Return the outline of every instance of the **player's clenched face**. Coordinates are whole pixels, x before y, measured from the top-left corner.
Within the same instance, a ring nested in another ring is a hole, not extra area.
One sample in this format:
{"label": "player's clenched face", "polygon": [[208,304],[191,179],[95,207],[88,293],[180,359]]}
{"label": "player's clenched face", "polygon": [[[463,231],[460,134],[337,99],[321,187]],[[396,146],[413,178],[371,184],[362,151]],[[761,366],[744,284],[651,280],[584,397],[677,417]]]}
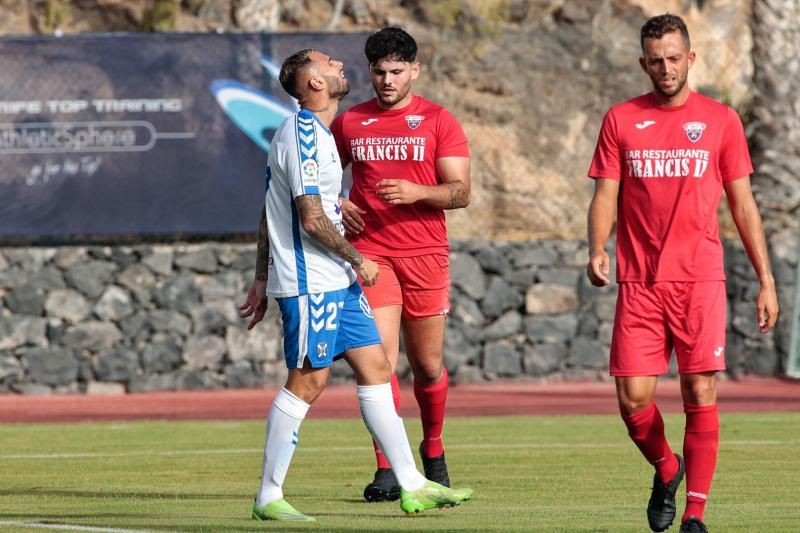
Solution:
{"label": "player's clenched face", "polygon": [[334,99],[341,99],[349,93],[350,89],[348,80],[344,77],[343,63],[317,51],[312,51],[309,55],[314,64],[314,69],[316,74],[324,79],[327,86],[330,97]]}
{"label": "player's clenched face", "polygon": [[380,106],[386,108],[403,107],[408,104],[411,97],[410,93],[412,81],[418,78],[419,72],[419,63],[411,63],[384,58],[371,65],[370,72],[371,81]]}
{"label": "player's clenched face", "polygon": [[645,39],[643,49],[643,56],[640,60],[640,65],[650,78],[656,93],[664,98],[669,99],[683,91],[687,81],[688,73],[695,59],[695,52],[690,50],[679,32],[665,33],[660,39]]}

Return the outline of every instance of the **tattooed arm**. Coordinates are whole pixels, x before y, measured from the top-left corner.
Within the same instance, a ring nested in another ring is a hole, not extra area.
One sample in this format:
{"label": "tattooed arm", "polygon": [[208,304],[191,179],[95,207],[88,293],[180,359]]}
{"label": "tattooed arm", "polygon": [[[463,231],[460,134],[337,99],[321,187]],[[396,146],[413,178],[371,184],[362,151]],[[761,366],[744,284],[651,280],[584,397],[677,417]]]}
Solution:
{"label": "tattooed arm", "polygon": [[268,299],[266,294],[266,290],[268,271],[268,252],[269,246],[266,216],[266,212],[263,207],[261,211],[257,237],[257,247],[254,279],[248,291],[245,303],[239,307],[239,314],[240,318],[253,317],[247,328],[249,330],[262,320],[267,310],[268,304]]}
{"label": "tattooed arm", "polygon": [[377,278],[378,272],[377,265],[372,261],[363,257],[342,235],[325,213],[319,195],[310,194],[296,197],[295,201],[303,229],[321,245],[351,264],[361,278],[363,283],[368,286],[373,285]]}
{"label": "tattooed arm", "polygon": [[471,198],[470,157],[443,157],[436,160],[436,170],[442,181],[441,185],[429,186],[423,185],[400,179],[384,179],[377,183],[379,189],[377,194],[388,203],[394,205],[411,204],[417,202],[422,202],[434,207],[447,210],[468,207]]}

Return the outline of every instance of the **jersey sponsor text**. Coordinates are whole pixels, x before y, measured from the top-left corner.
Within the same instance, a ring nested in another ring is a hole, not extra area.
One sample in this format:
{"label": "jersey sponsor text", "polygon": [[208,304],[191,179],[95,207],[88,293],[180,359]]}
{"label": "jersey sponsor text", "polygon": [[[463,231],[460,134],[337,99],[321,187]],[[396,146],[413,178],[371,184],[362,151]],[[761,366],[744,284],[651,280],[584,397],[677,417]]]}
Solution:
{"label": "jersey sponsor text", "polygon": [[424,161],[426,138],[422,137],[400,136],[396,137],[358,137],[350,140],[351,156],[354,161]]}
{"label": "jersey sponsor text", "polygon": [[676,149],[672,150],[625,150],[625,158],[629,173],[632,177],[643,178],[681,178],[685,177],[702,178],[708,167],[710,154],[708,150]]}

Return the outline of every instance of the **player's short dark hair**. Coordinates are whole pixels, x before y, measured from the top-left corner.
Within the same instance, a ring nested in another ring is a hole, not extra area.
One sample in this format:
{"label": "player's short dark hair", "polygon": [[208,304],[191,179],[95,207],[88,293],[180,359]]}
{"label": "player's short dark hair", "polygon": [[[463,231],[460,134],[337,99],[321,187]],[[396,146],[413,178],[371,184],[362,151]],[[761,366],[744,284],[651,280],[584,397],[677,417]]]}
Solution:
{"label": "player's short dark hair", "polygon": [[666,34],[675,32],[679,32],[685,42],[687,49],[691,49],[689,35],[687,27],[685,23],[681,17],[667,13],[662,15],[655,16],[651,18],[642,26],[640,42],[643,51],[644,45],[646,39],[660,39]]}
{"label": "player's short dark hair", "polygon": [[380,60],[386,58],[397,61],[411,63],[415,62],[417,51],[417,44],[413,37],[401,28],[397,27],[385,27],[369,36],[365,45],[365,54],[371,66]]}
{"label": "player's short dark hair", "polygon": [[311,62],[309,55],[314,49],[303,49],[291,55],[285,59],[280,70],[279,79],[281,85],[285,91],[296,99],[300,99],[300,95],[297,89],[297,74],[300,70]]}

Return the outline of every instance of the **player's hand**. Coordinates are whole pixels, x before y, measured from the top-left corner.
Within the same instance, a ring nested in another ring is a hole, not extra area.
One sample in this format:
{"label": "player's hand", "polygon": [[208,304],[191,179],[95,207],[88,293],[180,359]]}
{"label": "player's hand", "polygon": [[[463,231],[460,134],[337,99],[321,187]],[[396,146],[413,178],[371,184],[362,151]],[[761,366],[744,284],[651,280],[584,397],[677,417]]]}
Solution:
{"label": "player's hand", "polygon": [[365,286],[371,286],[376,283],[379,275],[379,267],[375,262],[364,257],[362,264],[356,268],[358,274],[362,284]]}
{"label": "player's hand", "polygon": [[268,304],[268,299],[266,293],[266,281],[254,280],[249,288],[245,303],[239,307],[239,318],[253,317],[246,329],[251,330],[254,326],[262,320],[267,310]]}
{"label": "player's hand", "polygon": [[349,200],[342,198],[340,202],[342,213],[342,219],[346,232],[354,234],[357,234],[364,230],[365,224],[361,215],[365,214],[365,211]]}
{"label": "player's hand", "polygon": [[762,334],[768,332],[773,329],[777,321],[779,313],[779,307],[774,280],[771,280],[765,283],[762,283],[760,291],[756,298],[756,303],[759,329]]}
{"label": "player's hand", "polygon": [[607,286],[610,282],[609,276],[610,268],[610,259],[607,253],[603,250],[599,250],[591,253],[589,262],[587,268],[587,275],[593,286],[600,287]]}
{"label": "player's hand", "polygon": [[377,193],[380,198],[391,205],[395,205],[412,204],[423,198],[422,186],[403,179],[383,179],[376,184],[378,188]]}

